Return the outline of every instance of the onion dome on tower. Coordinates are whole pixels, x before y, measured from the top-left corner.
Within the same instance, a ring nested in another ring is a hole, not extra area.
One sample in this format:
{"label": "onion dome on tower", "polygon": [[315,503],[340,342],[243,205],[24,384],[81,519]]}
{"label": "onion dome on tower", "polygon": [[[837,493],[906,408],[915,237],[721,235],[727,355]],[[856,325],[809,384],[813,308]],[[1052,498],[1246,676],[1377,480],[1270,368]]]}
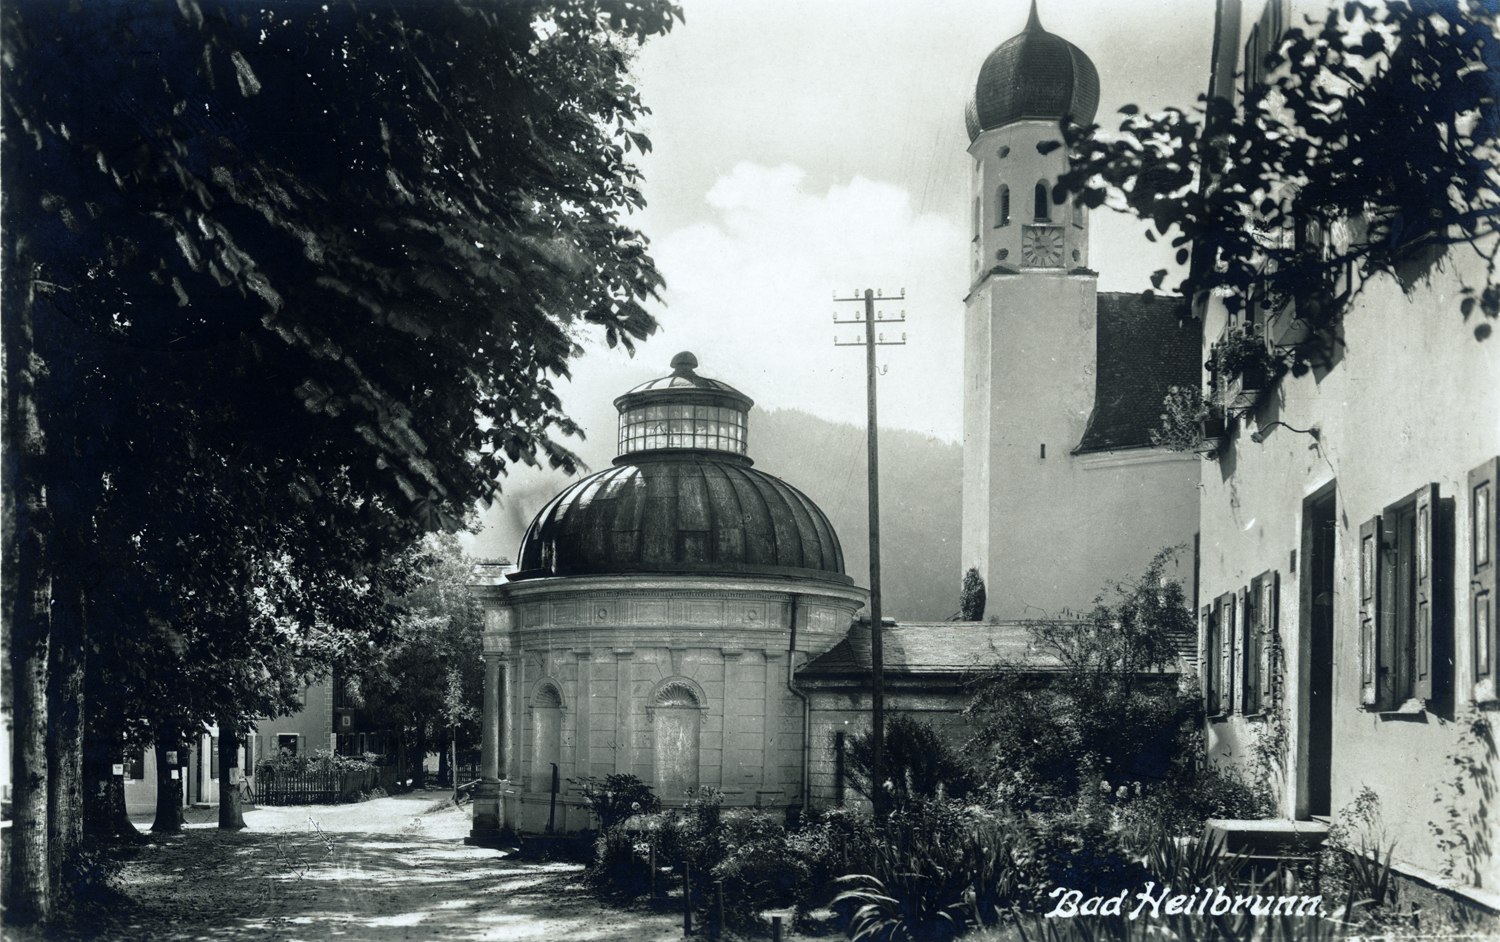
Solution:
{"label": "onion dome on tower", "polygon": [[853,584],[844,571],[841,547],[828,518],[807,496],[778,478],[754,469],[747,453],[747,419],[752,400],[726,383],[697,375],[697,357],[685,351],[671,359],[671,374],[639,385],[614,401],[619,414],[619,453],[612,468],[587,476],[560,493],[539,512],[524,536],[513,581],[540,577],[624,574],[725,574],[782,575]]}
{"label": "onion dome on tower", "polygon": [[1074,45],[1042,28],[1034,0],[1025,30],[996,47],[986,58],[979,72],[974,95],[965,108],[965,121],[971,142],[983,132],[1025,119],[1059,120],[1066,116],[1077,124],[1091,124],[1097,112],[1100,88],[1097,70],[1091,60]]}

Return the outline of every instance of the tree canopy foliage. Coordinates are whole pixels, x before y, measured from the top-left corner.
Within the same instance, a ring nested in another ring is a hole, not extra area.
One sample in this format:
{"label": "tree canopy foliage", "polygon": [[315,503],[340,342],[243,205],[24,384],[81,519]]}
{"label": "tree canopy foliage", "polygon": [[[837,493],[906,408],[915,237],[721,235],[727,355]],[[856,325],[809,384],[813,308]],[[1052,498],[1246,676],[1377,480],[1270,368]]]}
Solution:
{"label": "tree canopy foliage", "polygon": [[398,602],[401,612],[388,636],[347,669],[351,696],[362,706],[369,723],[396,731],[408,742],[409,754],[421,758],[428,748],[451,742],[460,750],[477,749],[479,730],[479,706],[483,699],[482,606],[465,588],[472,581],[475,561],[464,553],[454,534],[430,534],[406,553],[400,563],[413,573],[413,584]]}
{"label": "tree canopy foliage", "polygon": [[[56,704],[75,700],[87,646],[91,696],[115,701],[88,714],[180,736],[205,720],[233,723],[286,707],[299,682],[399,626],[398,598],[417,575],[399,556],[421,532],[457,528],[476,502],[495,499],[503,473],[515,461],[575,466],[559,437],[576,431],[552,387],[590,329],[628,348],[655,329],[644,305],[662,286],[643,237],[626,217],[643,203],[631,155],[650,146],[634,123],[646,110],[627,73],[634,48],[681,17],[666,0],[555,0],[494,4],[471,2],[68,4],[30,0],[3,9],[3,219],[7,468],[7,618],[16,674],[17,821],[9,899],[48,909],[35,854],[73,842],[71,827],[32,800],[64,788],[82,731],[47,737],[47,686]],[[61,618],[41,600],[66,598]]]}
{"label": "tree canopy foliage", "polygon": [[[1173,108],[1147,116],[1130,104],[1117,133],[1101,134],[1097,125],[1063,129],[1075,159],[1058,186],[1058,200],[1076,192],[1085,204],[1130,212],[1149,222],[1147,239],[1170,236],[1180,266],[1193,261],[1178,290],[1192,298],[1212,290],[1235,312],[1294,299],[1311,332],[1289,355],[1297,373],[1327,361],[1338,345],[1337,323],[1351,297],[1370,276],[1391,272],[1409,283],[1409,273],[1426,269],[1447,246],[1468,245],[1483,258],[1484,277],[1463,287],[1461,313],[1483,340],[1500,314],[1500,290],[1494,279],[1500,219],[1500,44],[1496,0],[1392,0],[1335,4],[1321,23],[1293,24],[1262,62],[1247,65],[1265,80],[1248,82],[1241,103],[1204,96],[1194,111]],[[1159,288],[1168,272],[1152,275]]]}
{"label": "tree canopy foliage", "polygon": [[1000,662],[976,679],[966,713],[974,727],[973,760],[1001,799],[1019,808],[1047,807],[1051,802],[1076,796],[1081,788],[1100,781],[1161,779],[1167,774],[1178,735],[1198,711],[1197,694],[1168,673],[1195,638],[1195,623],[1181,584],[1165,575],[1173,551],[1158,552],[1140,578],[1096,599],[1093,608],[1079,620],[1029,623],[1033,658],[1051,659],[1056,670],[1039,672],[1032,663]]}

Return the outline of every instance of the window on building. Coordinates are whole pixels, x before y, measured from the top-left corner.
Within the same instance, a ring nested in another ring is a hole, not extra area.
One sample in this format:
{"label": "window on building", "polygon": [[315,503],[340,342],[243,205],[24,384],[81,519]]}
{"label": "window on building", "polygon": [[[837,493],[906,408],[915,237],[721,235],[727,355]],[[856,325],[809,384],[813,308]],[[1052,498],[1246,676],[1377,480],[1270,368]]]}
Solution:
{"label": "window on building", "polygon": [[1234,594],[1221,595],[1203,610],[1205,625],[1203,654],[1205,679],[1206,713],[1210,716],[1225,716],[1232,712],[1234,703]]}
{"label": "window on building", "polygon": [[1045,181],[1040,181],[1035,185],[1034,196],[1034,216],[1037,221],[1043,221],[1050,220],[1051,203],[1048,186]]}
{"label": "window on building", "polygon": [[278,752],[283,754],[294,755],[298,754],[299,734],[277,734],[277,744]]}
{"label": "window on building", "polygon": [[981,231],[981,201],[977,196],[973,201],[972,211],[973,237],[975,240],[979,239]]}
{"label": "window on building", "polygon": [[1500,458],[1492,458],[1468,473],[1468,486],[1470,525],[1469,568],[1471,645],[1474,681],[1473,697],[1476,701],[1485,702],[1500,699],[1500,625],[1496,619],[1497,579],[1496,551],[1500,548],[1500,517],[1496,511],[1497,482],[1500,478]]}
{"label": "window on building", "polygon": [[208,776],[211,781],[217,781],[219,761],[218,757],[219,749],[219,737],[212,735],[208,737],[209,741],[208,764],[209,774]]}
{"label": "window on building", "polygon": [[1242,604],[1246,625],[1245,652],[1241,674],[1241,687],[1242,691],[1241,712],[1248,714],[1265,713],[1273,707],[1276,682],[1275,643],[1279,626],[1278,597],[1279,575],[1275,572],[1265,572],[1253,578]]}
{"label": "window on building", "polygon": [[1075,199],[1072,203],[1072,221],[1074,226],[1081,228],[1085,225],[1085,208],[1083,204],[1080,200]]}
{"label": "window on building", "polygon": [[1442,510],[1435,486],[1429,483],[1360,526],[1360,589],[1361,705],[1370,710],[1392,711],[1411,701],[1431,701],[1443,691],[1445,673],[1451,662],[1450,621],[1441,604],[1441,586],[1446,580],[1444,542],[1438,535],[1446,530],[1438,516]]}
{"label": "window on building", "polygon": [[126,777],[131,780],[138,781],[145,779],[145,753],[143,749],[128,751],[124,756],[126,768]]}
{"label": "window on building", "polygon": [[1010,200],[1010,192],[1008,186],[1003,184],[997,188],[996,198],[997,227],[1009,225],[1011,215]]}
{"label": "window on building", "polygon": [[661,448],[691,448],[719,450],[739,454],[745,454],[747,438],[744,412],[736,408],[706,404],[688,405],[672,405],[657,403],[635,407],[622,414],[619,426],[618,447],[622,454]]}

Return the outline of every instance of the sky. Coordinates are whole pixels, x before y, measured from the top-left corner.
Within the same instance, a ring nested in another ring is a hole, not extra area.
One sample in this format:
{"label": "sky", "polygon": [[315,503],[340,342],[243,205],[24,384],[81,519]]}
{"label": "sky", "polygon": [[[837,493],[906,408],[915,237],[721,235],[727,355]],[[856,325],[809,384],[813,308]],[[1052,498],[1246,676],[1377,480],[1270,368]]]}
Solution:
{"label": "sky", "polygon": [[[864,351],[833,342],[858,339],[858,330],[833,324],[859,308],[831,301],[869,287],[906,297],[881,309],[906,315],[906,345],[881,348],[880,425],[910,429],[956,443],[961,437],[962,300],[968,286],[970,160],[962,113],[986,54],[1025,26],[1030,0],[681,0],[687,21],[644,45],[632,71],[651,113],[640,123],[654,147],[641,161],[647,207],[632,220],[651,239],[651,253],[667,284],[661,303],[650,306],[661,328],[630,357],[587,335],[571,381],[560,388],[565,408],[587,430],[587,439],[568,443],[596,470],[614,457],[615,395],[669,370],[668,362],[681,349],[696,353],[700,374],[727,381],[769,409],[800,409],[832,420],[865,423]],[[1096,63],[1102,87],[1098,121],[1108,128],[1121,105],[1191,107],[1207,84],[1214,0],[1037,0],[1042,26],[1080,47]],[[1092,214],[1092,260],[1102,290],[1137,291],[1149,288],[1149,272],[1170,265],[1169,249],[1144,241],[1141,223],[1102,210]],[[504,484],[512,498],[486,515],[487,531],[469,545],[483,555],[509,555],[539,501],[567,482],[523,472]]]}

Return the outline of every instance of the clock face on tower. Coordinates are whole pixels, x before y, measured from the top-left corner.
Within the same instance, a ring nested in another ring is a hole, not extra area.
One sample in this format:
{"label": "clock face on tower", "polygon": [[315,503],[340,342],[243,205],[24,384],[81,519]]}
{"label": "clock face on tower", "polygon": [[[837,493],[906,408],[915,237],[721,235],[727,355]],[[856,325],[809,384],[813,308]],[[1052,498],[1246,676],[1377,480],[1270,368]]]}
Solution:
{"label": "clock face on tower", "polygon": [[1063,261],[1064,241],[1062,227],[1045,225],[1028,225],[1023,227],[1022,246],[1022,262],[1025,267],[1050,268],[1062,267]]}

